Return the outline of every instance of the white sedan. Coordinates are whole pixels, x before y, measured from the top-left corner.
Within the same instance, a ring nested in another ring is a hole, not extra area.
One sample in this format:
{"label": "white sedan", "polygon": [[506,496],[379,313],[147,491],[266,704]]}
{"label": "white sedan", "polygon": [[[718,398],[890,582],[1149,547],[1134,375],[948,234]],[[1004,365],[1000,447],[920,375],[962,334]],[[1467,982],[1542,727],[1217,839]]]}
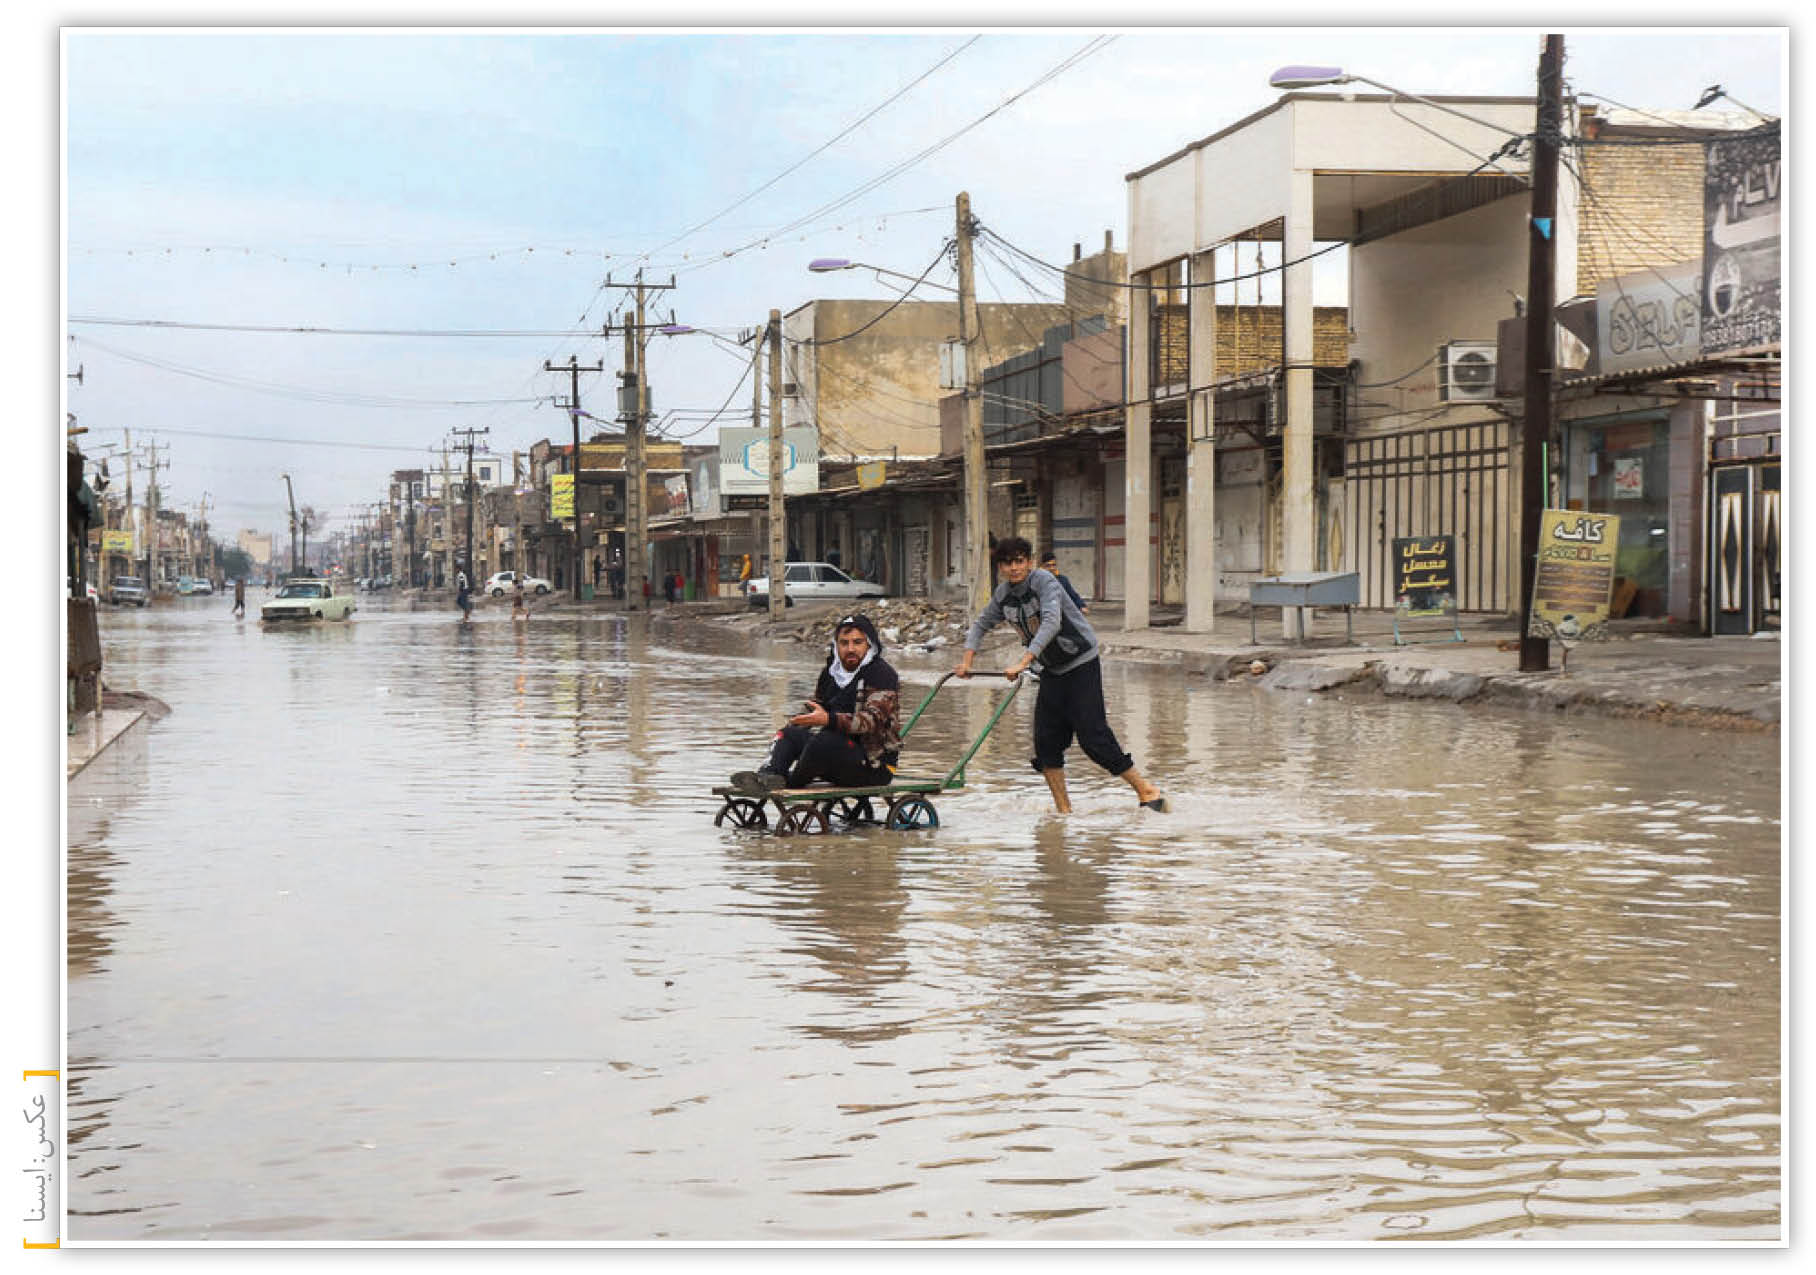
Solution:
{"label": "white sedan", "polygon": [[[503,597],[514,588],[515,581],[518,577],[511,570],[496,573],[488,579],[483,587],[492,597]],[[521,577],[526,593],[545,595],[551,592],[553,587],[549,580],[525,575]]]}
{"label": "white sedan", "polygon": [[[785,564],[784,589],[787,604],[792,605],[797,601],[828,601],[883,597],[885,592],[881,584],[849,577],[839,568],[825,562],[790,562]],[[769,583],[767,577],[757,577],[746,583],[747,596],[752,606],[768,606]]]}

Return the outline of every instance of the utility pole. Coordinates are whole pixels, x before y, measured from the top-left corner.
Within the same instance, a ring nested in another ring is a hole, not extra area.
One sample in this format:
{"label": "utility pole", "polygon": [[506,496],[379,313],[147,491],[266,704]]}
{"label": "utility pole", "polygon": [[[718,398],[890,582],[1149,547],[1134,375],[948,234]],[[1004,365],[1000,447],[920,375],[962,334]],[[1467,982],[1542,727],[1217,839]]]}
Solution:
{"label": "utility pole", "polygon": [[473,455],[475,448],[474,437],[481,434],[489,434],[489,427],[479,428],[456,428],[449,432],[465,436],[465,443],[456,445],[466,451],[466,478],[465,482],[466,512],[466,543],[465,566],[471,588],[478,589],[478,583],[473,548],[473,523],[475,499],[473,479]]}
{"label": "utility pole", "polygon": [[282,475],[286,484],[289,512],[289,524],[291,540],[291,567],[290,574],[295,575],[298,564],[297,555],[297,534],[298,522],[293,489],[289,475],[286,473]]}
{"label": "utility pole", "polygon": [[[124,430],[124,447],[126,472],[123,514],[129,534],[134,518],[133,493],[132,489],[134,464],[130,429]],[[129,536],[129,550],[127,558],[130,565],[135,560],[130,550],[132,546]],[[146,585],[148,593],[150,586],[147,580]],[[129,564],[129,571],[133,569]]]}
{"label": "utility pole", "polygon": [[570,373],[570,398],[568,404],[572,428],[573,468],[574,534],[570,555],[573,597],[577,602],[581,600],[581,550],[580,541],[582,524],[580,502],[581,459],[579,426],[581,403],[578,377],[581,372],[599,373],[604,371],[602,361],[590,367],[580,367],[575,356],[571,355],[565,369],[546,360],[543,369],[550,372],[565,370]]}
{"label": "utility pole", "polygon": [[1529,271],[1527,293],[1526,365],[1522,433],[1520,556],[1520,672],[1549,669],[1549,638],[1531,636],[1532,604],[1542,513],[1546,503],[1545,446],[1552,434],[1555,331],[1554,308],[1557,188],[1562,124],[1563,35],[1547,34],[1539,66],[1537,118],[1531,165],[1532,200],[1529,224]]}
{"label": "utility pole", "polygon": [[161,462],[157,459],[158,448],[155,440],[147,444],[151,457],[147,467],[150,473],[147,491],[147,535],[148,539],[146,585],[148,596],[155,596],[156,551],[159,537],[157,516],[159,504],[159,491],[157,483],[157,471],[170,465],[168,459]]}
{"label": "utility pole", "polygon": [[[640,605],[642,588],[648,577],[647,546],[647,467],[645,451],[645,430],[649,412],[649,397],[644,356],[647,342],[645,317],[646,293],[673,290],[676,286],[673,275],[667,285],[646,283],[640,268],[633,284],[616,284],[608,277],[605,286],[635,288],[635,320],[625,322],[624,383],[620,414],[626,424],[625,562],[626,610],[635,610]],[[671,313],[669,324],[675,324]]]}
{"label": "utility pole", "polygon": [[981,396],[978,387],[975,348],[981,326],[981,314],[976,307],[973,268],[973,240],[975,228],[967,192],[960,192],[956,200],[959,334],[965,365],[963,452],[964,456],[966,561],[971,615],[982,611],[995,587],[989,562],[988,483],[983,437]]}
{"label": "utility pole", "polygon": [[771,309],[768,323],[770,399],[769,406],[769,525],[768,611],[772,622],[783,618],[786,601],[786,512],[783,474],[782,349],[781,315],[779,309]]}

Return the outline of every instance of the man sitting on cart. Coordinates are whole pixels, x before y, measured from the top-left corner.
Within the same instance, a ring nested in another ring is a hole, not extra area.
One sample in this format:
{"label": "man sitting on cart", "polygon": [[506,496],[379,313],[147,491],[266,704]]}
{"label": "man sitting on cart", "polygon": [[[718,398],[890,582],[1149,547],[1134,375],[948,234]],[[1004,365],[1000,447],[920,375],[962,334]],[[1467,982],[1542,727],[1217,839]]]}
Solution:
{"label": "man sitting on cart", "polygon": [[733,773],[730,784],[742,794],[760,798],[780,788],[802,788],[819,781],[850,788],[888,785],[892,780],[901,744],[898,725],[900,688],[897,672],[882,657],[882,642],[869,616],[849,613],[836,622],[828,665],[819,673],[814,696],[775,734],[767,760],[756,770]]}

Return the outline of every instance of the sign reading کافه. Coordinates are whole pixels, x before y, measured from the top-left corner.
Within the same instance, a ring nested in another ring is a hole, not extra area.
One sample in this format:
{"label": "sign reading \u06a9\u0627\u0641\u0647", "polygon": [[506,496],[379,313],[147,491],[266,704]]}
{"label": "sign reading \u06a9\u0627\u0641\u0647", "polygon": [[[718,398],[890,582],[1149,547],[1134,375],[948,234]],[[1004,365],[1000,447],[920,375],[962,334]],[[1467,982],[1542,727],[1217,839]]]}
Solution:
{"label": "sign reading \u06a9\u0627\u0641\u0647", "polygon": [[1542,513],[1528,636],[1558,639],[1566,644],[1604,637],[1612,593],[1619,538],[1619,516],[1549,508]]}

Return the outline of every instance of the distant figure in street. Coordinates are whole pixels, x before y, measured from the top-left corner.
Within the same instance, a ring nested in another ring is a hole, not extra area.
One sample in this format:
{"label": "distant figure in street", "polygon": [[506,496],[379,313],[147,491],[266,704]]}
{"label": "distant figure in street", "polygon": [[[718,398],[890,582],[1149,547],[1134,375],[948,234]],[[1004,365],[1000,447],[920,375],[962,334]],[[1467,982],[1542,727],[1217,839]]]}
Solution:
{"label": "distant figure in street", "polygon": [[1081,613],[1088,613],[1088,605],[1076,591],[1067,577],[1059,572],[1056,554],[1049,550],[1041,559],[1040,567],[1054,576]]}
{"label": "distant figure in street", "polygon": [[663,585],[665,602],[673,604],[675,600],[675,577],[672,573],[664,572],[663,577]]}
{"label": "distant figure in street", "polygon": [[790,541],[787,546],[787,561],[794,562],[802,561],[804,556],[798,544],[794,542]]}
{"label": "distant figure in street", "polygon": [[819,673],[813,698],[774,735],[769,755],[759,769],[732,774],[731,785],[744,794],[760,798],[781,787],[800,788],[823,779],[841,787],[883,785],[891,782],[901,745],[898,727],[900,688],[897,672],[882,658],[882,643],[870,618],[860,613],[843,616],[836,624],[827,664]]}
{"label": "distant figure in street", "polygon": [[470,623],[470,618],[473,605],[469,583],[465,571],[457,571],[456,584],[456,602],[462,614],[461,624],[465,625]]}
{"label": "distant figure in street", "polygon": [[827,549],[825,557],[825,561],[830,565],[836,568],[841,567],[841,560],[840,553],[836,545]]}
{"label": "distant figure in street", "polygon": [[1158,788],[1143,777],[1107,722],[1097,638],[1092,628],[1051,572],[1034,567],[1030,543],[1016,535],[999,540],[990,560],[1004,578],[966,633],[964,654],[954,673],[961,678],[970,678],[977,647],[988,630],[1007,619],[1020,633],[1027,647],[1003,672],[1012,681],[1038,660],[1041,670],[1033,727],[1034,767],[1046,780],[1058,811],[1071,812],[1064,771],[1064,754],[1075,738],[1092,761],[1133,788],[1142,807],[1162,812],[1168,807]]}
{"label": "distant figure in street", "polygon": [[593,581],[595,596],[598,592],[604,567],[603,559],[596,556],[593,560]]}
{"label": "distant figure in street", "polygon": [[245,613],[245,581],[243,577],[237,577],[234,582],[234,589],[232,614],[243,617]]}
{"label": "distant figure in street", "polygon": [[527,622],[527,615],[524,580],[522,575],[519,573],[514,576],[514,581],[512,593],[513,605],[512,622]]}

